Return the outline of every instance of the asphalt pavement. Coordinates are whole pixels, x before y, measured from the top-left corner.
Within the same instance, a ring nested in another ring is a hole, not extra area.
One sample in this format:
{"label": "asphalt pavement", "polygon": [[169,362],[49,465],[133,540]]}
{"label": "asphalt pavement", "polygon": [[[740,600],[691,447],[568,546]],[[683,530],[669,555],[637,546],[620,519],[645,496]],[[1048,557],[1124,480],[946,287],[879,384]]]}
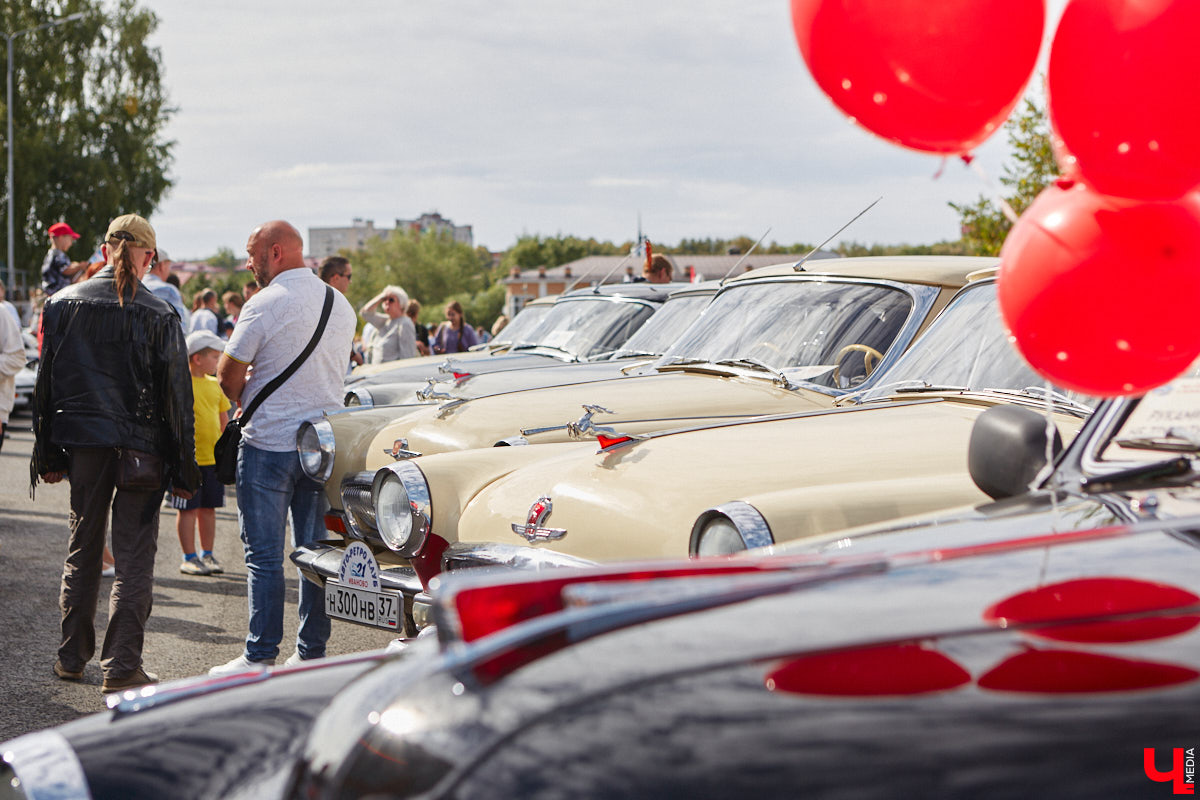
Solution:
{"label": "asphalt pavement", "polygon": [[[59,582],[68,539],[69,484],[39,485],[35,500],[29,497],[29,459],[33,442],[28,414],[17,413],[10,421],[9,434],[0,453],[0,694],[5,699],[0,710],[0,741],[107,709],[100,688],[102,678],[98,657],[108,616],[107,601],[113,579],[103,579],[96,619],[97,655],[87,666],[81,684],[59,680],[51,672],[59,642]],[[155,575],[154,607],[148,624],[143,665],[166,681],[197,675],[240,654],[246,630],[247,608],[243,552],[238,534],[236,500],[231,487],[227,487],[226,507],[218,510],[215,552],[226,572],[217,576],[187,576],[178,571],[181,555],[175,530],[175,511],[165,508],[161,512]],[[334,620],[328,655],[383,648],[393,638],[392,634]],[[289,562],[284,636],[279,662],[294,650],[298,575]]]}

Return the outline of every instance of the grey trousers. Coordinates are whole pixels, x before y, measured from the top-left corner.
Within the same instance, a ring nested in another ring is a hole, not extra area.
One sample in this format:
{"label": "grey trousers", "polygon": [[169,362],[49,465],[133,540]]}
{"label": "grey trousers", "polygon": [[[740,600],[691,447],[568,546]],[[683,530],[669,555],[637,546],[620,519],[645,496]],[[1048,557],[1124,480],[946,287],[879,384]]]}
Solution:
{"label": "grey trousers", "polygon": [[141,667],[145,626],[151,612],[160,505],[164,490],[132,491],[115,489],[118,450],[110,448],[75,448],[71,450],[69,472],[71,511],[68,552],[63,571],[60,592],[62,640],[58,652],[59,661],[65,670],[80,671],[95,653],[96,639],[94,623],[101,578],[102,559],[110,510],[112,519],[112,549],[117,569],[109,600],[109,620],[101,654],[101,667],[106,678],[125,678]]}

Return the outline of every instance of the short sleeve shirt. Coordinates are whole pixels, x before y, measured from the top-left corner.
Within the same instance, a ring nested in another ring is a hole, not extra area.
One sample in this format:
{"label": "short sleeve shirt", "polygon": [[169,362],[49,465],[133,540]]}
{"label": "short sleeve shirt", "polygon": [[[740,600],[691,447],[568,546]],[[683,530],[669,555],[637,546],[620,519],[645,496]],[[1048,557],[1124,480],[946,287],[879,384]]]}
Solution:
{"label": "short sleeve shirt", "polygon": [[[248,406],[267,384],[286,369],[304,349],[315,331],[325,299],[325,285],[310,269],[294,268],[281,273],[245,303],[225,351],[228,357],[253,367],[242,395],[243,407]],[[258,449],[280,452],[295,450],[297,430],[302,422],[320,418],[324,409],[342,407],[344,377],[357,320],[355,312],[343,295],[335,290],[333,308],[325,331],[313,351],[299,369],[256,410],[243,434],[245,441]]]}
{"label": "short sleeve shirt", "polygon": [[229,411],[231,403],[222,391],[216,378],[208,375],[198,376],[192,375],[195,428],[195,444],[197,465],[203,466],[215,464],[214,446],[221,433],[220,413]]}
{"label": "short sleeve shirt", "polygon": [[48,297],[61,289],[71,285],[72,280],[63,274],[63,269],[71,266],[71,261],[65,252],[55,247],[51,247],[42,264],[43,291]]}

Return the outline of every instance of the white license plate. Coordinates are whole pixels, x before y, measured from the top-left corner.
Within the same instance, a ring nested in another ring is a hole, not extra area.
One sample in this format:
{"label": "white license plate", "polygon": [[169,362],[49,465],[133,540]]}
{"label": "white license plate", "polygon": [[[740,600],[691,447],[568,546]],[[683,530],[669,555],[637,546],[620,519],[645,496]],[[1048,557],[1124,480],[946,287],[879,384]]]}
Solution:
{"label": "white license plate", "polygon": [[326,612],[328,616],[355,622],[365,625],[395,630],[399,630],[399,623],[403,600],[400,592],[372,591],[349,587],[332,580],[327,580],[325,587],[325,598]]}

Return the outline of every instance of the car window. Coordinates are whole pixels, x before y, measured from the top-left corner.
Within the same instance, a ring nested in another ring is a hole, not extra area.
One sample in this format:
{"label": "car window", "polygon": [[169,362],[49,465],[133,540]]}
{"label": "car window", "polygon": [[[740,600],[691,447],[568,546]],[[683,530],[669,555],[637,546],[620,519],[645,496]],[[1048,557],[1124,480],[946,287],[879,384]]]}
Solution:
{"label": "car window", "polygon": [[650,354],[659,355],[665,352],[699,316],[703,310],[712,301],[712,294],[679,297],[666,302],[613,355],[613,358],[621,358],[633,354]]}
{"label": "car window", "polygon": [[657,304],[617,300],[598,294],[594,299],[589,297],[559,301],[553,305],[540,324],[527,338],[530,344],[548,347],[560,350],[580,359],[584,359],[604,353],[610,353],[626,342],[657,309]]}
{"label": "car window", "polygon": [[1167,384],[1146,394],[1116,430],[1100,454],[1101,461],[1160,461],[1175,455],[1187,455],[1194,458],[1200,455],[1200,361],[1197,361],[1186,373]]}
{"label": "car window", "polygon": [[756,359],[779,371],[804,369],[800,378],[826,386],[835,386],[835,366],[844,387],[866,378],[865,353],[852,345],[886,354],[911,313],[914,301],[905,291],[883,284],[824,281],[781,281],[745,285],[721,292],[703,312],[704,323],[691,326],[667,352],[663,361],[700,359],[712,362],[741,359]]}
{"label": "car window", "polygon": [[1030,367],[1011,343],[999,313],[995,281],[989,281],[968,288],[959,293],[926,331],[880,380],[876,386],[864,393],[863,400],[877,399],[889,396],[905,385],[978,389],[1005,389],[1018,391],[1028,388],[1051,391],[1089,407],[1095,404],[1094,398],[1052,387]]}
{"label": "car window", "polygon": [[529,343],[529,334],[536,330],[552,307],[552,305],[537,304],[526,306],[508,323],[492,341],[493,345],[512,343],[516,344]]}

